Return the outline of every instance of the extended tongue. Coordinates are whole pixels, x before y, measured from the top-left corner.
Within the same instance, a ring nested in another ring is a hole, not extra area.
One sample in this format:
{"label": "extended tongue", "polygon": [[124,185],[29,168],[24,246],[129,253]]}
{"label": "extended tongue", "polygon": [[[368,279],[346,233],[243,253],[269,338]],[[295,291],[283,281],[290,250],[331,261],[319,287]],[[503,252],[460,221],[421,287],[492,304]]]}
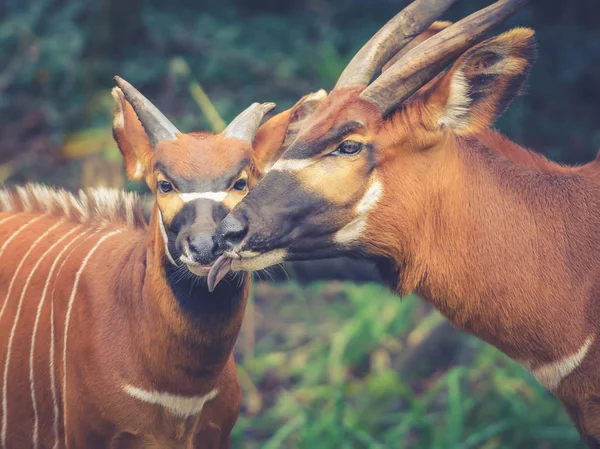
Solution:
{"label": "extended tongue", "polygon": [[207,280],[209,292],[213,292],[216,287],[221,280],[226,276],[231,269],[232,259],[221,255],[212,266],[209,272]]}

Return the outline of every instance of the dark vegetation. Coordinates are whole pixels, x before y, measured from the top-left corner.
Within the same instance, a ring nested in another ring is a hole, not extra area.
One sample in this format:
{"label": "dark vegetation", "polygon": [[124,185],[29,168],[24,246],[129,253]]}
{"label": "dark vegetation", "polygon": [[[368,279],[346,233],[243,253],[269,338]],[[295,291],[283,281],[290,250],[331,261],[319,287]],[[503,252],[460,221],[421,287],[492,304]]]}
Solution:
{"label": "dark vegetation", "polygon": [[[281,111],[301,96],[322,87],[328,90],[357,48],[406,3],[401,1],[315,0],[231,0],[211,1],[171,0],[101,0],[94,2],[75,0],[4,0],[0,5],[0,180],[12,183],[34,180],[75,188],[86,185],[108,185],[144,191],[142,186],[124,181],[121,158],[110,134],[112,75],[121,74],[163,109],[183,131],[221,128],[220,114],[226,122],[253,101],[276,101]],[[235,430],[234,447],[371,448],[581,448],[576,434],[557,402],[521,368],[494,349],[452,330],[439,316],[415,298],[398,299],[374,283],[311,282],[317,279],[376,280],[372,268],[361,264],[313,262],[287,267],[292,281],[258,284],[237,349],[245,395],[243,413]],[[594,158],[600,144],[600,29],[597,25],[600,5],[596,0],[538,0],[504,26],[519,25],[535,27],[539,40],[539,58],[531,75],[527,95],[517,100],[497,126],[514,140],[565,163],[584,163]],[[461,0],[446,16],[449,20],[460,18],[483,3],[478,0]],[[273,277],[287,279],[281,271],[273,271]]]}

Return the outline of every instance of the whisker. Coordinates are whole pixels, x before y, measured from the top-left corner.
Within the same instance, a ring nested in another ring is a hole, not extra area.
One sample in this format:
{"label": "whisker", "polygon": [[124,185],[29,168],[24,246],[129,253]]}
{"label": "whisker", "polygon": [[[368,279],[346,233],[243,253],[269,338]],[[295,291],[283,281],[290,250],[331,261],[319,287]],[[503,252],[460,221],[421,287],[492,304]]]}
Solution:
{"label": "whisker", "polygon": [[280,263],[275,266],[278,268],[280,268],[285,275],[286,277],[286,281],[290,281],[290,277],[289,274],[286,269],[283,263]]}

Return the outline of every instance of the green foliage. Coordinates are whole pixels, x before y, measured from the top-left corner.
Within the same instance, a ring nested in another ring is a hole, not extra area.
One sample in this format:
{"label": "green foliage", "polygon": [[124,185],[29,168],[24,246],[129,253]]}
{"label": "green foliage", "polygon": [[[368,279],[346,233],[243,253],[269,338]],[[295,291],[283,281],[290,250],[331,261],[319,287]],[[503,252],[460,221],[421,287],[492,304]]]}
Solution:
{"label": "green foliage", "polygon": [[[5,0],[0,6],[0,180],[19,182],[37,180],[77,188],[81,179],[80,157],[101,152],[105,161],[120,157],[110,138],[112,76],[117,74],[129,80],[164,111],[182,130],[218,129],[253,101],[275,101],[279,111],[293,104],[300,96],[323,87],[329,90],[355,51],[406,2],[391,1],[323,0],[222,0],[218,2],[182,0],[101,0],[93,3],[76,0]],[[433,346],[442,348],[433,354],[421,349],[434,339],[444,321],[413,297],[401,301],[379,286],[314,285],[304,289],[290,282],[282,287],[258,286],[256,294],[259,321],[255,350],[239,358],[245,409],[234,431],[234,448],[403,448],[566,449],[583,447],[559,404],[524,371],[493,348],[452,332]],[[516,141],[564,162],[590,161],[600,145],[600,34],[595,22],[600,11],[599,2],[549,1],[533,3],[505,26],[524,25],[537,29],[540,56],[531,75],[527,95],[517,101],[499,122],[498,127]],[[457,20],[481,5],[480,0],[465,0],[454,5],[447,18]],[[127,183],[129,189],[144,188],[138,183]]]}
{"label": "green foliage", "polygon": [[[424,352],[417,364],[426,366],[427,376],[416,376],[416,366],[398,366],[399,357],[414,344],[434,337],[432,331],[444,321],[413,296],[401,300],[380,285],[314,284],[305,288],[290,283],[279,287],[259,285],[255,292],[256,304],[263,321],[253,356],[238,357],[241,368],[253,379],[262,395],[262,409],[243,412],[234,430],[233,448],[411,448],[438,449],[499,448],[522,449],[583,448],[582,443],[559,403],[522,368],[491,347],[464,335],[457,340],[460,347],[469,347],[470,361],[462,365],[455,357],[431,358]],[[275,305],[272,301],[273,297],[280,298]]]}

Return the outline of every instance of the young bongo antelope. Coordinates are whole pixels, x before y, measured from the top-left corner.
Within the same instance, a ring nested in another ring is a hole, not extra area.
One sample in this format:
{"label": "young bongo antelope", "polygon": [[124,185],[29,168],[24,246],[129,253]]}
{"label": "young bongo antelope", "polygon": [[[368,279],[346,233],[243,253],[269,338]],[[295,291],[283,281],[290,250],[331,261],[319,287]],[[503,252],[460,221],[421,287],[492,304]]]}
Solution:
{"label": "young bongo antelope", "polygon": [[232,351],[243,318],[250,278],[244,274],[209,293],[203,279],[210,261],[207,240],[225,213],[244,197],[270,162],[280,152],[321,93],[303,98],[295,107],[276,116],[259,128],[260,121],[273,104],[254,104],[236,118],[221,134],[203,133],[181,134],[148,100],[124,80],[117,78],[114,136],[125,159],[127,173],[131,179],[145,179],[157,198],[149,224],[145,224],[135,195],[107,190],[91,190],[76,197],[67,192],[34,185],[0,191],[0,365],[2,371],[0,448],[229,448],[229,435],[238,415],[241,397]]}
{"label": "young bongo antelope", "polygon": [[[485,340],[518,361],[559,398],[590,448],[600,448],[600,268],[600,158],[584,166],[565,168],[506,139],[490,128],[520,91],[534,59],[534,32],[520,27],[471,47],[445,72],[417,91],[435,75],[448,55],[463,51],[472,41],[468,33],[486,23],[485,29],[516,3],[503,1],[443,30],[407,52],[370,85],[373,74],[397,48],[398,35],[412,36],[415,30],[405,30],[401,15],[375,36],[350,63],[334,89],[305,124],[293,144],[260,183],[219,226],[221,250],[225,251],[208,277],[211,288],[227,270],[252,270],[285,260],[317,258],[349,253],[376,260],[388,285],[402,296],[414,291],[441,311],[454,325]],[[417,8],[428,2],[417,1],[410,6]]]}

